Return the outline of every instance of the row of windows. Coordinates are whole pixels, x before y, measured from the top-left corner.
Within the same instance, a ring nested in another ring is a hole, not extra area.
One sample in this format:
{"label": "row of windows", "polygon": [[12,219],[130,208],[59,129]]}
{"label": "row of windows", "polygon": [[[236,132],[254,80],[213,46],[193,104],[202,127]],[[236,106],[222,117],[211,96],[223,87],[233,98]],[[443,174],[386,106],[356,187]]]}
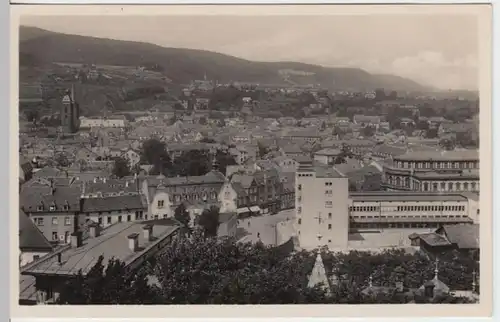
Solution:
{"label": "row of windows", "polygon": [[[469,182],[463,182],[465,183],[457,182],[455,184],[452,182],[445,183],[445,182],[436,183],[438,182],[430,183],[425,181],[422,185],[424,191],[428,191],[430,190],[434,191],[438,191],[438,187],[439,189],[444,191],[447,187],[447,190],[451,191],[455,190],[457,191],[466,190],[466,191],[470,189],[474,191],[476,190],[476,182],[471,182],[469,186]],[[404,178],[389,176],[388,179],[388,183],[394,185],[399,186],[410,187],[409,178],[405,177]]]}
{"label": "row of windows", "polygon": [[308,174],[300,173],[299,172],[298,177],[313,177],[313,174]]}
{"label": "row of windows", "polygon": [[[37,226],[44,226],[44,218],[42,217],[35,217],[34,216],[33,221]],[[68,226],[71,225],[71,218],[69,217],[65,217],[64,220],[64,224]],[[58,225],[58,218],[56,217],[52,217],[52,225]]]}
{"label": "row of windows", "polygon": [[[136,212],[135,216],[135,220],[139,220],[146,219],[147,221],[147,215],[145,216],[143,216],[143,212]],[[112,218],[111,216],[107,216],[106,218],[106,222],[107,224],[111,224],[112,222]],[[128,222],[132,221],[132,214],[131,216],[130,214],[126,216],[126,221]],[[118,222],[123,222],[123,217],[124,216],[121,215],[117,216]],[[101,224],[102,224],[103,221],[101,216],[98,219],[98,223]]]}
{"label": "row of windows", "polygon": [[417,168],[421,169],[422,168],[429,169],[433,168],[442,169],[457,169],[476,168],[478,167],[477,162],[403,162],[399,161],[396,165],[400,168]]}
{"label": "row of windows", "polygon": [[393,216],[389,215],[385,216],[386,215],[376,216],[365,216],[353,215],[352,218],[359,219],[369,219],[373,218],[374,219],[395,218],[447,218],[468,218],[468,216],[466,215],[418,215],[398,216]]}
{"label": "row of windows", "polygon": [[350,224],[350,228],[355,229],[373,229],[396,228],[439,228],[442,224],[438,222],[436,223],[352,223]]}
{"label": "row of windows", "polygon": [[[58,210],[58,207],[54,204],[53,204],[49,206],[49,211],[54,211]],[[43,211],[45,209],[44,206],[45,205],[38,205],[37,207],[37,211]],[[70,205],[66,204],[62,206],[63,211],[64,210],[69,210],[69,206]]]}
{"label": "row of windows", "polygon": [[[465,206],[461,205],[461,206],[454,205],[452,206],[397,206],[396,211],[400,212],[407,211],[411,212],[414,211],[434,211],[432,212],[441,211],[465,211]],[[380,206],[350,206],[348,211],[355,212],[380,212]]]}
{"label": "row of windows", "polygon": [[[332,213],[328,213],[328,219],[332,219]],[[298,218],[298,223],[300,226],[301,222],[301,218]],[[317,218],[320,223],[321,223],[322,218],[320,217]]]}
{"label": "row of windows", "polygon": [[100,197],[119,196],[130,196],[138,194],[138,192],[125,192],[122,191],[118,192],[114,192],[106,193],[98,192],[94,194],[88,194],[87,196],[90,198]]}

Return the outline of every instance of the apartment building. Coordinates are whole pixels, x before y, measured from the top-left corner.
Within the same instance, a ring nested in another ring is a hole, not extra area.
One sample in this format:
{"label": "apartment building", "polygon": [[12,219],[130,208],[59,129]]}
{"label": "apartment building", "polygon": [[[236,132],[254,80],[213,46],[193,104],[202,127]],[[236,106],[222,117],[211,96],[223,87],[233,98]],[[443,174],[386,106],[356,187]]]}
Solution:
{"label": "apartment building", "polygon": [[348,241],[349,220],[348,205],[348,178],[343,176],[334,169],[326,167],[314,162],[301,164],[296,172],[295,185],[295,194],[296,230],[301,247],[308,249],[312,249],[318,247],[327,246],[331,249],[346,249]]}

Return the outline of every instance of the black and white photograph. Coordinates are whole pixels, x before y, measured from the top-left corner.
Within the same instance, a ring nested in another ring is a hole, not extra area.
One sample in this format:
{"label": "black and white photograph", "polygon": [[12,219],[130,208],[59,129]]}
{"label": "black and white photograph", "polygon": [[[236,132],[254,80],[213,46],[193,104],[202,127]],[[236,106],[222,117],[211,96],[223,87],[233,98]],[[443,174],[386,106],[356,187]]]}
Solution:
{"label": "black and white photograph", "polygon": [[18,303],[25,312],[38,305],[215,305],[350,304],[443,304],[478,305],[484,300],[479,285],[491,287],[491,276],[484,269],[479,225],[491,226],[491,205],[479,193],[491,198],[490,178],[480,177],[480,166],[490,168],[490,121],[479,116],[492,108],[483,101],[483,89],[489,93],[491,80],[481,80],[480,68],[491,62],[482,60],[481,14],[474,5],[470,10],[408,11],[398,14],[376,9],[373,14],[302,14],[280,14],[279,7],[262,15],[236,8],[230,14],[171,14],[167,11],[147,14],[88,14],[34,9],[19,15],[16,28],[18,71],[17,108],[19,169],[18,188],[18,241]]}

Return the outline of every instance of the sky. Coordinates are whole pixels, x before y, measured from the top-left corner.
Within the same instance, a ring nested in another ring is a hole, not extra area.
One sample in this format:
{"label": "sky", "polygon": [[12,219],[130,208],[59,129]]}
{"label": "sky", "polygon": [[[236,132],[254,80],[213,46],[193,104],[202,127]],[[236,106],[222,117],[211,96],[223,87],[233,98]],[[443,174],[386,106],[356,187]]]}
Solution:
{"label": "sky", "polygon": [[209,50],[257,61],[296,61],[332,67],[359,67],[371,73],[391,74],[406,77],[421,83],[443,89],[463,89],[478,90],[478,23],[476,15],[445,15],[399,14],[391,15],[288,16],[97,16],[22,16],[20,24],[38,27],[52,31],[96,37],[148,42],[167,47],[187,48]]}

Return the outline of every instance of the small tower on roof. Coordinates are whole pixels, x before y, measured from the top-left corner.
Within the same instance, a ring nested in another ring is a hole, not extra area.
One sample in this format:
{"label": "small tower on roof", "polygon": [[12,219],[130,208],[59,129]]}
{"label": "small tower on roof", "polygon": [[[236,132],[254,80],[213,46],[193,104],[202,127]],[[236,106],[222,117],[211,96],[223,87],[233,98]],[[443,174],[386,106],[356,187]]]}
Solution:
{"label": "small tower on roof", "polygon": [[314,287],[318,285],[322,285],[320,286],[325,290],[328,295],[332,293],[331,292],[330,286],[324,265],[321,255],[322,254],[318,251],[314,266],[310,275],[308,283],[308,287]]}

